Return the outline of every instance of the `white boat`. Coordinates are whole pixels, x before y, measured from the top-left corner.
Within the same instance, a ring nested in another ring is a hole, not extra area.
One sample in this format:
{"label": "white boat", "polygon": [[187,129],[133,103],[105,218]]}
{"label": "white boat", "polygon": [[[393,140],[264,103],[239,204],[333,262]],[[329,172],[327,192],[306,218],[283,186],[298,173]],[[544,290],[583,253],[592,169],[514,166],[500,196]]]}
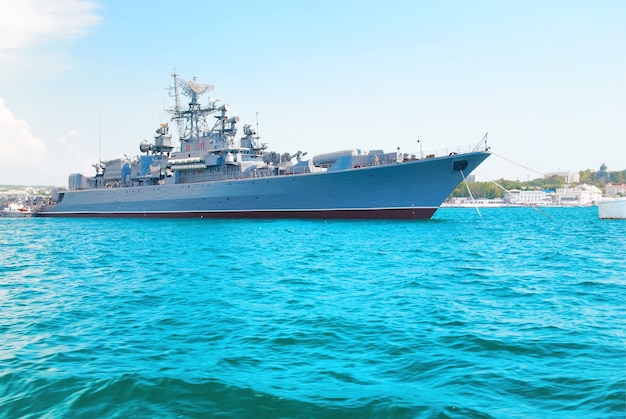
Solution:
{"label": "white boat", "polygon": [[626,219],[626,197],[619,197],[617,198],[605,198],[598,201],[598,215],[600,219]]}
{"label": "white boat", "polygon": [[23,204],[11,203],[0,212],[0,217],[16,217],[21,218],[32,217],[33,213],[30,207],[25,207]]}

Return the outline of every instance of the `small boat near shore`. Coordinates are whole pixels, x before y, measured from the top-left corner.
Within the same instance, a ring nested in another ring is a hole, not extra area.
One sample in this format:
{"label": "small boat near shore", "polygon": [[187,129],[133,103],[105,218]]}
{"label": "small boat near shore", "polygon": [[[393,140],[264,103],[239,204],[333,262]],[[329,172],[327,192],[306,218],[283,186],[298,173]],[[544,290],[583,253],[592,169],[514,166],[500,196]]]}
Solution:
{"label": "small boat near shore", "polygon": [[598,210],[598,215],[600,219],[626,219],[626,197],[618,197],[616,198],[606,198],[602,199],[597,202]]}
{"label": "small boat near shore", "polygon": [[7,217],[22,218],[31,217],[33,214],[31,207],[16,203],[11,203],[0,212],[0,217]]}

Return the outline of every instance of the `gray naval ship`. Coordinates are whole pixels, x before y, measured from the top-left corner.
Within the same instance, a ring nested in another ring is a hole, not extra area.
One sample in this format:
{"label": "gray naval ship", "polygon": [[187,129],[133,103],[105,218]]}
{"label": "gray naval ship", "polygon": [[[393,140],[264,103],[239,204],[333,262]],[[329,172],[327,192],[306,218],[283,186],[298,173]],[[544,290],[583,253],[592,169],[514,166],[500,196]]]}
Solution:
{"label": "gray naval ship", "polygon": [[[478,144],[425,155],[355,149],[326,153],[304,160],[304,153],[278,155],[267,150],[267,144],[261,142],[254,125],[243,124],[243,133],[238,133],[239,117],[227,115],[230,106],[210,97],[204,106],[199,100],[203,94],[213,90],[213,86],[192,81],[186,82],[174,73],[172,119],[178,126],[180,147],[174,148],[168,124],[162,123],[156,131],[153,143],[142,141],[140,145],[141,155],[134,158],[120,158],[95,164],[96,175],[70,174],[68,188],[54,191],[51,203],[41,207],[35,215],[49,217],[152,217],[241,218],[394,219],[429,219],[450,193],[484,160],[490,155],[485,136]],[[182,94],[190,99],[186,108],[180,105]]]}

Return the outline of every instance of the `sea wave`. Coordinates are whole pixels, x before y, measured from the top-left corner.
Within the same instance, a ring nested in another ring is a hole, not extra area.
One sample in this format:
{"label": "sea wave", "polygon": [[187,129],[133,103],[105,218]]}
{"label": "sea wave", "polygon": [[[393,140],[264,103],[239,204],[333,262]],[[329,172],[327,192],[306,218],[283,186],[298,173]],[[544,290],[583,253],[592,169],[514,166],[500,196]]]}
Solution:
{"label": "sea wave", "polygon": [[615,250],[626,245],[622,223],[602,223],[590,209],[551,209],[549,218],[528,208],[482,210],[482,219],[472,209],[440,211],[432,222],[256,220],[97,220],[29,219],[2,221],[0,263],[0,417],[412,417],[466,418],[622,417],[625,410],[625,352],[624,261]]}

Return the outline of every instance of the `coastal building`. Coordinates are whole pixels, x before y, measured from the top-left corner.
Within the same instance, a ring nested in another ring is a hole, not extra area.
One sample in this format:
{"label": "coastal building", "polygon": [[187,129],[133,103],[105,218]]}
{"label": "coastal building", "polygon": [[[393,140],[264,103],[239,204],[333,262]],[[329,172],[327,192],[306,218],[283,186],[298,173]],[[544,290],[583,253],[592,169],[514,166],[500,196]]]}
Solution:
{"label": "coastal building", "polygon": [[557,202],[559,205],[570,206],[581,206],[594,205],[602,196],[602,191],[594,185],[581,184],[573,188],[558,188],[556,191]]}
{"label": "coastal building", "polygon": [[454,197],[449,199],[443,206],[452,207],[492,207],[515,206],[587,206],[594,205],[602,198],[602,191],[597,187],[590,185],[583,184],[572,188],[560,188],[555,191],[517,190],[512,190],[505,192],[504,198],[488,199],[472,199],[468,197]]}
{"label": "coastal building", "polygon": [[50,188],[42,187],[38,187],[36,188],[28,186],[17,187],[13,186],[5,187],[0,185],[0,205],[3,205],[11,203],[22,204],[27,204],[33,206],[42,204],[50,194]]}
{"label": "coastal building", "polygon": [[25,188],[23,189],[8,189],[0,191],[0,200],[8,202],[25,202],[32,193],[31,188]]}
{"label": "coastal building", "polygon": [[605,196],[609,197],[626,196],[626,184],[618,183],[608,183],[605,187]]}
{"label": "coastal building", "polygon": [[514,190],[510,190],[505,193],[505,201],[511,205],[531,205],[540,206],[553,205],[556,201],[554,193],[543,191],[538,191],[532,190],[528,191]]}

